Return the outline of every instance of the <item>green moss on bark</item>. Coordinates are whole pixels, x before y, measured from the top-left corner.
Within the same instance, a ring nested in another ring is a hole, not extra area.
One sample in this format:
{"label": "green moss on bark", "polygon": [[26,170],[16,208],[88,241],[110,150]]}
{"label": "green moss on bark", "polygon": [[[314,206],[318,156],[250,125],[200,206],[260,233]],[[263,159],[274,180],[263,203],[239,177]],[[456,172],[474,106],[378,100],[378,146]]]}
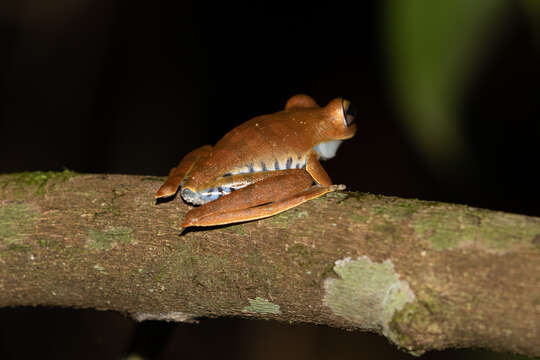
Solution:
{"label": "green moss on bark", "polygon": [[61,172],[49,171],[42,172],[44,171],[25,172],[15,173],[4,175],[0,180],[0,186],[5,187],[11,184],[16,185],[16,191],[26,191],[29,186],[35,188],[35,194],[42,195],[47,185],[53,185],[65,182],[71,178],[80,174],[67,169]]}
{"label": "green moss on bark", "polygon": [[520,244],[524,246],[532,245],[534,239],[540,232],[540,220],[517,215],[495,212],[464,206],[452,206],[451,212],[447,205],[424,208],[413,216],[411,226],[421,237],[429,242],[433,248],[440,251],[465,246],[476,246],[497,252],[503,252],[509,249],[515,249],[516,245]]}
{"label": "green moss on bark", "polygon": [[125,227],[116,227],[112,226],[104,230],[98,230],[91,228],[88,231],[88,242],[87,244],[88,248],[95,250],[109,250],[114,247],[129,244],[133,241],[132,233],[132,229]]}
{"label": "green moss on bark", "polygon": [[22,203],[3,202],[5,203],[0,203],[0,242],[7,245],[19,243],[32,234],[33,228],[39,217],[39,211],[30,205]]}

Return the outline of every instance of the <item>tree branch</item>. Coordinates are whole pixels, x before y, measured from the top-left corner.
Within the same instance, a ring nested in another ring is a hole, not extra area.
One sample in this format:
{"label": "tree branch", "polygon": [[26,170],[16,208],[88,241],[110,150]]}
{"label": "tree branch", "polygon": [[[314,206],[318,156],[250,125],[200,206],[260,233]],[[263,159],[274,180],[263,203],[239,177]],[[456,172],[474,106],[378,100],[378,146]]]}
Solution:
{"label": "tree branch", "polygon": [[189,230],[181,237],[178,230],[188,206],[179,199],[156,205],[153,196],[163,178],[116,175],[78,175],[67,171],[62,173],[25,173],[0,176],[0,306],[48,305],[115,310],[128,313],[140,320],[151,319],[190,321],[198,317],[237,316],[312,323],[378,332],[402,348],[417,354],[432,349],[476,346],[540,357],[540,219],[455,205],[347,192],[331,194],[271,218],[237,225]]}

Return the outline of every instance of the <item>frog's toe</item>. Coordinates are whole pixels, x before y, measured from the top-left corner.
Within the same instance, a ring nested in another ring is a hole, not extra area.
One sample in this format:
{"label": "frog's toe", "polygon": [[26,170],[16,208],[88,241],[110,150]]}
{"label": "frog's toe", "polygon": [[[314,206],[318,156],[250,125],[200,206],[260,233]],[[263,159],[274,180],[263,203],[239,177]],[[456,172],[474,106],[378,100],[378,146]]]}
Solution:
{"label": "frog's toe", "polygon": [[160,187],[155,196],[157,198],[162,198],[172,196],[176,193],[177,188],[174,187],[167,183],[165,183]]}
{"label": "frog's toe", "polygon": [[198,219],[197,217],[192,215],[191,212],[188,212],[185,217],[184,221],[181,226],[180,230],[182,231],[188,227],[197,226]]}

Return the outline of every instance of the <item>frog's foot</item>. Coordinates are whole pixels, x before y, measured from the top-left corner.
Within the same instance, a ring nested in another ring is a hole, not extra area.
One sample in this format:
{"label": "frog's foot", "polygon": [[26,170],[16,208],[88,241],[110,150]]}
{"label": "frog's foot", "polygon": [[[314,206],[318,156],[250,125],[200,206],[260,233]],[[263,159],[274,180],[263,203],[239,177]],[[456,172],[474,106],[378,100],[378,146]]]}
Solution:
{"label": "frog's foot", "polygon": [[312,186],[313,179],[303,170],[298,170],[297,174],[280,175],[262,180],[212,202],[189,211],[183,224],[182,229],[192,226],[206,226],[221,225],[264,218],[272,216],[330,192],[344,189],[345,185],[336,185],[324,186],[318,185]]}

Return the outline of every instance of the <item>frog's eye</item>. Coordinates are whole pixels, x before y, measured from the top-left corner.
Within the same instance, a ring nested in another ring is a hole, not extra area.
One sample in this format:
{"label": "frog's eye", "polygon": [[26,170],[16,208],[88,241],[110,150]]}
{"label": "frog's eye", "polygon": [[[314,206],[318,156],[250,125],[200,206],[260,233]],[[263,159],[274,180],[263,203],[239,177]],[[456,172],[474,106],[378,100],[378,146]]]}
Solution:
{"label": "frog's eye", "polygon": [[357,112],[355,106],[349,101],[344,99],[342,102],[342,106],[344,118],[344,122],[347,127],[349,127],[354,121],[357,114]]}

